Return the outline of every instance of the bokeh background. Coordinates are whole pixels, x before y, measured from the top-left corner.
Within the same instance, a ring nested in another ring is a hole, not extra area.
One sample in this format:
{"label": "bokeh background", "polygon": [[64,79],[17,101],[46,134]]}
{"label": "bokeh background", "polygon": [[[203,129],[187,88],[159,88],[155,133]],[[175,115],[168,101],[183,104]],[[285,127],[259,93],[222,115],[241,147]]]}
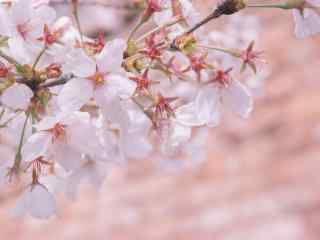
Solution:
{"label": "bokeh background", "polygon": [[[8,211],[14,206],[18,190],[11,188],[0,192],[0,239],[28,240],[87,239],[140,240],[314,240],[320,240],[320,63],[320,36],[301,41],[295,39],[293,32],[293,20],[290,11],[267,10],[247,11],[246,13],[259,16],[261,23],[259,46],[264,49],[271,75],[265,81],[264,94],[256,100],[256,105],[252,117],[245,121],[234,118],[225,120],[220,127],[211,130],[208,145],[208,160],[199,166],[181,171],[168,172],[155,167],[147,160],[131,162],[128,168],[119,168],[112,171],[99,194],[86,186],[82,189],[78,201],[72,202],[59,195],[59,215],[45,222],[29,218],[17,219],[12,218]],[[116,10],[104,7],[87,5],[82,7],[81,13],[85,30],[91,34],[103,30],[113,36],[123,36],[134,19],[134,15],[126,10]],[[204,14],[214,7],[214,1],[194,0],[195,3]],[[56,6],[61,14],[68,13],[62,2]],[[213,29],[224,22],[226,17],[209,25]]]}

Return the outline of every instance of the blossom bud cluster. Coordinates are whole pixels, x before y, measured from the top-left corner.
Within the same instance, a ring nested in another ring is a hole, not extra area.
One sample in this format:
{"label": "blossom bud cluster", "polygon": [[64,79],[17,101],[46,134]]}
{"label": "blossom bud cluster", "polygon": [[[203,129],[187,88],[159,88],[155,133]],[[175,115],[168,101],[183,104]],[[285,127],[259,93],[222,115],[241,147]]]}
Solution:
{"label": "blossom bud cluster", "polygon": [[[49,0],[0,0],[0,182],[4,183],[18,177],[27,183],[14,211],[18,215],[28,214],[38,218],[47,218],[56,214],[55,192],[63,192],[72,199],[77,197],[78,186],[86,182],[97,188],[101,187],[108,173],[113,167],[124,166],[129,160],[149,158],[152,154],[155,165],[178,168],[198,164],[204,160],[208,130],[224,123],[226,111],[244,119],[249,117],[253,109],[253,97],[256,89],[249,85],[250,79],[261,79],[263,63],[262,52],[255,47],[257,20],[237,12],[251,6],[241,0],[226,0],[218,4],[215,11],[206,18],[202,17],[190,0],[156,0],[134,1],[132,7],[143,8],[138,23],[126,39],[105,39],[103,34],[94,39],[84,35],[81,29],[81,16],[77,13],[81,1],[70,1],[70,16],[58,17]],[[293,9],[297,24],[296,33],[300,37],[317,33],[320,29],[320,19],[316,9],[318,2],[307,0],[280,6],[284,9]],[[234,13],[238,15],[229,17],[229,22],[221,32],[217,31],[208,32],[203,26],[212,19]],[[153,22],[154,29],[138,36],[137,31],[148,22]]]}

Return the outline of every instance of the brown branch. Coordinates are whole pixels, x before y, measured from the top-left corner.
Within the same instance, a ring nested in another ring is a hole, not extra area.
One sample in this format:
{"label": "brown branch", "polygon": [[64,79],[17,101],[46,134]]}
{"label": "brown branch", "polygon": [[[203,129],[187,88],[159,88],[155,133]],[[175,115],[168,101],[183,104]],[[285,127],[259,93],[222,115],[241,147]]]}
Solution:
{"label": "brown branch", "polygon": [[48,88],[52,87],[66,84],[67,82],[74,78],[74,75],[72,74],[67,74],[62,76],[58,79],[47,83],[44,83],[38,86],[40,88]]}

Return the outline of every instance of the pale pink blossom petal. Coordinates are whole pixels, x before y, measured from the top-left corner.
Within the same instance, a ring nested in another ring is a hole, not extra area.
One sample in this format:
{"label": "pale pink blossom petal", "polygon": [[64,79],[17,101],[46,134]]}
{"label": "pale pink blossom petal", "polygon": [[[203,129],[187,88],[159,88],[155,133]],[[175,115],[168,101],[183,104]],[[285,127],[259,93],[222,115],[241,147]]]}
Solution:
{"label": "pale pink blossom petal", "polygon": [[23,161],[29,162],[41,157],[45,156],[51,144],[52,140],[51,134],[48,132],[37,132],[28,138],[27,142],[23,145],[22,150],[21,152]]}
{"label": "pale pink blossom petal", "polygon": [[97,63],[99,71],[106,73],[111,72],[119,72],[121,69],[121,63],[122,65],[124,51],[126,50],[126,42],[122,39],[115,39],[105,44],[104,48],[101,53],[97,56]]}
{"label": "pale pink blossom petal", "polygon": [[94,88],[93,83],[89,80],[81,78],[76,78],[67,83],[62,89],[58,97],[58,103],[62,111],[76,111],[78,110],[87,103],[89,102],[89,101],[93,96]]}
{"label": "pale pink blossom petal", "polygon": [[232,82],[228,87],[223,90],[223,101],[227,108],[228,108],[233,112],[244,118],[247,118],[251,112],[253,108],[253,101],[252,97],[250,93],[245,86],[238,81],[232,81]]}
{"label": "pale pink blossom petal", "polygon": [[296,23],[295,29],[295,33],[298,38],[303,38],[311,36],[316,34],[320,32],[320,15],[316,11],[312,9],[307,8],[303,10],[303,14],[302,16],[300,11],[296,9],[293,9],[293,13],[294,19]]}
{"label": "pale pink blossom petal", "polygon": [[27,109],[30,103],[31,98],[33,97],[33,93],[31,89],[25,85],[23,84],[18,84],[16,83],[11,86],[5,90],[1,96],[1,100],[2,104],[15,110],[23,110]]}
{"label": "pale pink blossom petal", "polygon": [[55,200],[52,194],[43,186],[39,184],[34,185],[30,186],[18,201],[16,206],[13,212],[14,215],[19,216],[29,213],[33,217],[41,219],[46,219],[56,214],[56,205]]}
{"label": "pale pink blossom petal", "polygon": [[220,122],[220,111],[219,113],[220,107],[219,109],[220,103],[220,96],[219,89],[210,86],[206,86],[201,89],[198,94],[195,101],[195,106],[197,110],[196,111],[198,115],[198,118],[205,122],[208,126],[213,127],[217,126]]}

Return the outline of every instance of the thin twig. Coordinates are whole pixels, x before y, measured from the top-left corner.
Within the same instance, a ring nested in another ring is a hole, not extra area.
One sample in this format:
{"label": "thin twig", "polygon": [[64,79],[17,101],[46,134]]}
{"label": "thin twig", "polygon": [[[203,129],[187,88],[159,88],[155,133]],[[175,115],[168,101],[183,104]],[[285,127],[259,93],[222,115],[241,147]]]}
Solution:
{"label": "thin twig", "polygon": [[52,87],[66,84],[67,82],[73,78],[74,78],[74,75],[72,74],[67,74],[60,77],[60,78],[54,81],[46,83],[39,85],[39,88],[48,88]]}

